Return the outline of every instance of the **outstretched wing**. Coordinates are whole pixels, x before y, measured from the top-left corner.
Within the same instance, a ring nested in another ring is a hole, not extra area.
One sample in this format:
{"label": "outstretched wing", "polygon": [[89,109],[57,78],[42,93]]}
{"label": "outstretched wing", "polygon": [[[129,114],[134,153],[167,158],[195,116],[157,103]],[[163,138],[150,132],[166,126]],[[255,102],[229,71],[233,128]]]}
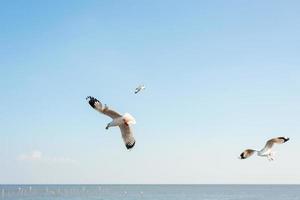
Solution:
{"label": "outstretched wing", "polygon": [[288,141],[290,139],[286,137],[278,137],[276,138],[275,138],[268,140],[264,148],[261,150],[262,152],[270,150],[274,145],[275,144],[282,144]]}
{"label": "outstretched wing", "polygon": [[134,147],[135,143],[135,139],[134,139],[132,130],[130,126],[125,124],[123,124],[119,126],[120,128],[123,140],[127,149],[130,149]]}
{"label": "outstretched wing", "polygon": [[113,119],[117,118],[122,116],[122,115],[115,111],[110,109],[105,105],[103,109],[103,107],[101,102],[95,98],[90,96],[89,96],[86,98],[91,106],[96,110],[112,118]]}
{"label": "outstretched wing", "polygon": [[250,149],[246,149],[245,151],[240,154],[240,159],[245,159],[251,156],[255,153],[255,150]]}
{"label": "outstretched wing", "polygon": [[104,114],[111,117],[112,119],[117,118],[122,116],[122,115],[115,111],[110,109],[105,105],[105,106],[102,112]]}

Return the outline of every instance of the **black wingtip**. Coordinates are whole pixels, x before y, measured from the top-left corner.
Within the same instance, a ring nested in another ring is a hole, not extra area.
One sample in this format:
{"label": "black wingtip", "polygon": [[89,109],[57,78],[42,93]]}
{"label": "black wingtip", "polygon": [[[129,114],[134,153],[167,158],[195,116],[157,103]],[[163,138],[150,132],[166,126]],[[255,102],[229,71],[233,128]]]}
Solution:
{"label": "black wingtip", "polygon": [[91,96],[87,96],[86,99],[87,101],[88,99],[88,103],[92,106],[91,107],[95,108],[95,102],[99,102],[97,99]]}
{"label": "black wingtip", "polygon": [[290,140],[290,138],[286,137],[280,137],[278,138],[284,140],[284,143]]}
{"label": "black wingtip", "polygon": [[131,143],[126,144],[126,147],[128,150],[134,147],[135,145],[135,140],[134,143],[130,144]]}
{"label": "black wingtip", "polygon": [[244,152],[240,154],[240,159],[246,159],[245,155],[244,157]]}

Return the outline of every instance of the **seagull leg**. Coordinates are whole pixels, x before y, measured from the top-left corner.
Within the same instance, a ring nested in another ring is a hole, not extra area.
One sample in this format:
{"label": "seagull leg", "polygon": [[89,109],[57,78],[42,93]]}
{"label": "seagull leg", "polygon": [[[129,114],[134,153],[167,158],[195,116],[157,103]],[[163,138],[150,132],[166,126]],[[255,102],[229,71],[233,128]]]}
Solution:
{"label": "seagull leg", "polygon": [[271,152],[270,155],[272,162],[274,160],[274,156],[275,152]]}
{"label": "seagull leg", "polygon": [[106,128],[104,129],[108,130],[110,125],[111,124],[107,124]]}
{"label": "seagull leg", "polygon": [[267,156],[267,157],[269,161],[271,161],[271,157],[269,153]]}
{"label": "seagull leg", "polygon": [[267,155],[269,161],[273,161],[274,159],[272,156],[271,152],[269,155],[268,153],[268,157]]}

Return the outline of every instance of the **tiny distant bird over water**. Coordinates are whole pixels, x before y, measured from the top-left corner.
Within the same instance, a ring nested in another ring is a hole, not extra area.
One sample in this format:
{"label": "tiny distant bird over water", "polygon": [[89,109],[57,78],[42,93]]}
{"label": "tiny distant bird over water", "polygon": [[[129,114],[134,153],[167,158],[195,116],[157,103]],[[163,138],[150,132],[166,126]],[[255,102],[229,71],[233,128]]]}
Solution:
{"label": "tiny distant bird over water", "polygon": [[96,98],[89,96],[85,99],[89,101],[88,102],[93,108],[101,113],[110,117],[114,120],[113,121],[107,124],[106,129],[109,129],[109,127],[118,126],[120,128],[123,140],[127,149],[130,149],[134,147],[135,143],[135,139],[134,139],[132,130],[131,125],[136,123],[134,117],[127,113],[123,115],[122,115],[115,111],[108,108],[107,104],[103,107],[100,101],[99,102]]}
{"label": "tiny distant bird over water", "polygon": [[136,94],[143,90],[145,90],[145,86],[144,85],[140,85],[136,88],[134,93]]}
{"label": "tiny distant bird over water", "polygon": [[267,157],[269,161],[273,161],[274,159],[274,151],[273,153],[272,149],[275,143],[276,144],[282,144],[290,140],[289,139],[288,137],[279,137],[275,138],[268,140],[265,146],[262,150],[259,151],[251,149],[248,149],[241,153],[239,158],[241,159],[245,159],[251,156],[256,152],[257,152],[257,155],[263,157]]}

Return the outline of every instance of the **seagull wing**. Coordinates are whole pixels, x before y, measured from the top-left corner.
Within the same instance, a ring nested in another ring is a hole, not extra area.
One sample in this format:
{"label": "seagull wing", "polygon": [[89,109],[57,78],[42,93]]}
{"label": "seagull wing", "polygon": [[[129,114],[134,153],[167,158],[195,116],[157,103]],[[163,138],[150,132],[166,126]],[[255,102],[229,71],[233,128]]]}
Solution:
{"label": "seagull wing", "polygon": [[106,105],[105,108],[104,108],[102,113],[106,115],[111,117],[113,119],[120,117],[122,117],[122,115],[115,111],[111,109],[109,109]]}
{"label": "seagull wing", "polygon": [[251,149],[247,149],[240,154],[240,159],[245,159],[253,155],[256,151]]}
{"label": "seagull wing", "polygon": [[85,99],[87,99],[89,103],[93,108],[101,113],[110,117],[113,119],[117,118],[122,116],[122,115],[115,111],[110,109],[105,105],[103,109],[103,107],[101,102],[95,98],[93,97],[89,96]]}
{"label": "seagull wing", "polygon": [[288,141],[289,139],[290,138],[282,137],[279,137],[275,138],[268,140],[264,148],[261,150],[262,152],[270,150],[274,145],[275,144],[282,144]]}
{"label": "seagull wing", "polygon": [[132,128],[129,125],[123,124],[119,126],[120,128],[123,140],[127,149],[129,149],[133,148],[135,144],[135,140],[133,136]]}

